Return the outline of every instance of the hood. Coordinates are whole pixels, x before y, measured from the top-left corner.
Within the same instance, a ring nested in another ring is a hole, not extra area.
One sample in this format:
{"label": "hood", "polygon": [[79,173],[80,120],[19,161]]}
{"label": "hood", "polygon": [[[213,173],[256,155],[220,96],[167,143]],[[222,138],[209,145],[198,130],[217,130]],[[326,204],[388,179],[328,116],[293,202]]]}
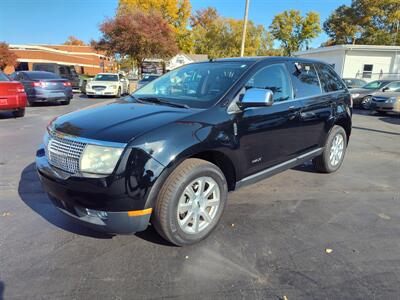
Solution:
{"label": "hood", "polygon": [[374,93],[378,91],[378,89],[372,89],[356,88],[351,88],[353,89],[349,89],[349,91],[351,94],[355,94],[357,93],[361,95],[373,94]]}
{"label": "hood", "polygon": [[117,81],[95,81],[94,80],[87,82],[90,83],[92,85],[103,85],[107,86],[112,85],[117,85],[120,83]]}
{"label": "hood", "polygon": [[130,102],[123,100],[118,100],[102,105],[97,105],[74,112],[63,115],[54,120],[51,126],[51,128],[63,133],[90,139],[113,142],[127,143],[134,138],[144,133],[194,114],[197,110],[193,109],[177,108],[161,105],[143,103]]}
{"label": "hood", "polygon": [[374,96],[377,97],[383,98],[398,97],[400,96],[400,92],[378,92],[380,93],[375,93]]}

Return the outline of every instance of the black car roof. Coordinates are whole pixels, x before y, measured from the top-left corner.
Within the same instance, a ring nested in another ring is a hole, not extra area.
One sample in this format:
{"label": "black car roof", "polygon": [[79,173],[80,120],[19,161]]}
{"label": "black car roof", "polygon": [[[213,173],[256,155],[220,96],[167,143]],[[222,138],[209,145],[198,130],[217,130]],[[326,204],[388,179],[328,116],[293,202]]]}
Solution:
{"label": "black car roof", "polygon": [[23,73],[28,75],[31,74],[53,74],[54,76],[54,73],[46,71],[19,71],[19,73]]}
{"label": "black car roof", "polygon": [[[224,58],[210,59],[209,61],[216,62],[236,62],[251,63],[255,63],[263,61],[281,61],[283,60],[288,61],[301,62],[318,63],[327,64],[327,63],[320,60],[314,59],[296,57],[274,56],[254,56],[252,57],[240,57]],[[203,61],[203,62],[207,62],[207,61]]]}

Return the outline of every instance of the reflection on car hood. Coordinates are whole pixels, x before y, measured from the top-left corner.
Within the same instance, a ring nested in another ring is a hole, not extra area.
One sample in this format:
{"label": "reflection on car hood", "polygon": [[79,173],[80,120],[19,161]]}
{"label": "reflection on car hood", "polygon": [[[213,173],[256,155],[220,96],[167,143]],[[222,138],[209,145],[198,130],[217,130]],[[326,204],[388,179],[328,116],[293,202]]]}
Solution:
{"label": "reflection on car hood", "polygon": [[400,92],[378,92],[380,93],[375,93],[374,96],[376,97],[387,98],[394,97],[398,97],[400,96]]}
{"label": "reflection on car hood", "polygon": [[106,86],[113,85],[117,85],[118,83],[118,81],[91,81],[87,83],[90,83],[92,85],[102,85]]}
{"label": "reflection on car hood", "polygon": [[53,123],[52,128],[63,133],[76,136],[104,141],[114,142],[127,143],[134,138],[144,133],[167,124],[182,119],[198,111],[194,109],[177,108],[161,105],[130,102],[122,100],[118,100],[107,104],[94,106],[58,117]]}

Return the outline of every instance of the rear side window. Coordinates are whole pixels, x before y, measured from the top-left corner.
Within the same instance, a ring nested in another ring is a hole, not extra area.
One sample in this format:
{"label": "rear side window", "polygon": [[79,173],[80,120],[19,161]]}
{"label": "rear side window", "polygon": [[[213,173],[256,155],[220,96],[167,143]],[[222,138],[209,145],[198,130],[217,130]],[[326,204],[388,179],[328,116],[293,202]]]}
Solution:
{"label": "rear side window", "polygon": [[[329,92],[338,91],[344,89],[345,89],[345,87],[338,75],[332,70],[329,66],[321,64],[317,64],[318,68],[317,69],[321,84],[322,88],[324,92]],[[350,80],[348,81],[353,81],[354,84],[354,80]]]}
{"label": "rear side window", "polygon": [[290,63],[290,70],[294,87],[295,95],[296,98],[300,98],[314,96],[321,94],[321,89],[319,80],[314,64],[310,63],[300,62]]}
{"label": "rear side window", "polygon": [[284,64],[274,64],[266,67],[256,72],[245,85],[246,89],[252,88],[267,89],[271,90],[273,93],[273,98],[275,102],[278,102],[287,100],[292,99],[292,88],[290,83],[290,79],[287,73],[286,68]]}

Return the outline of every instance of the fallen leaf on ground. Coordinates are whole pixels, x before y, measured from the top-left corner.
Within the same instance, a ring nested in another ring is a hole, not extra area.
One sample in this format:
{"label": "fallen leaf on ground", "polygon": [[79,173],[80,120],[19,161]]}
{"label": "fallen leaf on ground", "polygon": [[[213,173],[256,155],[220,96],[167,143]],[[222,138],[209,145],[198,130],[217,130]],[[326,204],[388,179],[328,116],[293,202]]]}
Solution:
{"label": "fallen leaf on ground", "polygon": [[2,217],[11,216],[11,213],[9,212],[5,212],[1,213],[1,215]]}
{"label": "fallen leaf on ground", "polygon": [[329,254],[332,253],[333,250],[329,248],[327,248],[326,247],[325,252]]}

